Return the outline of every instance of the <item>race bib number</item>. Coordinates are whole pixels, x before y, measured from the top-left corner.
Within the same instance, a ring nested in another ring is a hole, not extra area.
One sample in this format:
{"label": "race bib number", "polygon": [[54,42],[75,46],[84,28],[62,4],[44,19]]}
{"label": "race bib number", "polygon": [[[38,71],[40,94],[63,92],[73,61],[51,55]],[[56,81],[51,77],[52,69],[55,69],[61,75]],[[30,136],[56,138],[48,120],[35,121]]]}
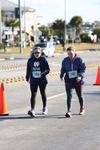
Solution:
{"label": "race bib number", "polygon": [[72,78],[78,77],[77,76],[77,71],[70,71],[68,72],[70,80]]}
{"label": "race bib number", "polygon": [[34,78],[41,78],[41,71],[33,71],[32,74]]}

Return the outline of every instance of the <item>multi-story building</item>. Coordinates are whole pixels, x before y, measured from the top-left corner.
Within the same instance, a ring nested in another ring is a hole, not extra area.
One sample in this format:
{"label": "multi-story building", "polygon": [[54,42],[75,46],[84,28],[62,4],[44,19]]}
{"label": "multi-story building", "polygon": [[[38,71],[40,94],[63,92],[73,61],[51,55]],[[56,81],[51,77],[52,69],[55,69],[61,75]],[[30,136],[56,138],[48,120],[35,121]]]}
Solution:
{"label": "multi-story building", "polygon": [[[8,23],[10,19],[18,19],[19,21],[19,18],[16,18],[16,14],[15,11],[17,7],[18,9],[18,5],[7,0],[3,1],[5,0],[0,0],[0,10],[1,14],[0,21],[0,37],[1,37],[0,41],[1,43],[4,38],[7,43],[8,46],[13,39],[12,38],[13,34],[16,35],[18,35],[20,29],[18,28],[20,27],[15,27],[13,32],[15,33],[12,33],[12,28],[6,25],[7,21]],[[23,32],[22,36],[23,40],[22,41],[24,44],[29,42],[30,44],[31,39],[34,39],[35,43],[37,40],[39,35],[41,34],[39,30],[38,31],[37,18],[37,14],[36,10],[31,8],[25,7],[21,7],[21,18],[22,34]]]}
{"label": "multi-story building", "polygon": [[100,21],[94,21],[92,25],[93,27],[94,30],[96,27],[96,29],[100,29]]}
{"label": "multi-story building", "polygon": [[82,32],[85,33],[90,33],[92,30],[92,23],[88,22],[84,22],[82,26]]}

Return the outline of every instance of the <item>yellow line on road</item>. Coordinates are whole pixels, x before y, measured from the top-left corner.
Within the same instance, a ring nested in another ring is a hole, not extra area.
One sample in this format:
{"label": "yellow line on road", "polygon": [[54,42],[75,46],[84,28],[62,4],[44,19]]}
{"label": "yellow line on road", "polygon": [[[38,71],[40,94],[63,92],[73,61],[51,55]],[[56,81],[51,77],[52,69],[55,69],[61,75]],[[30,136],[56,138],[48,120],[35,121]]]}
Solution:
{"label": "yellow line on road", "polygon": [[[18,76],[6,78],[0,80],[0,83],[2,83],[2,82],[6,84],[15,83],[21,82],[25,82],[26,80],[24,75],[20,76]],[[61,73],[58,71],[54,71],[50,73],[49,73],[48,77],[53,77],[59,75]]]}
{"label": "yellow line on road", "polygon": [[[0,83],[2,83],[2,82],[6,84],[15,83],[25,82],[26,80],[24,75],[20,76],[18,76],[5,78],[0,80]],[[48,77],[52,77],[57,76],[60,74],[60,71],[53,71],[49,73]],[[86,65],[88,69],[93,69],[96,68],[94,69],[98,68],[99,65],[97,64],[88,64],[90,65]]]}

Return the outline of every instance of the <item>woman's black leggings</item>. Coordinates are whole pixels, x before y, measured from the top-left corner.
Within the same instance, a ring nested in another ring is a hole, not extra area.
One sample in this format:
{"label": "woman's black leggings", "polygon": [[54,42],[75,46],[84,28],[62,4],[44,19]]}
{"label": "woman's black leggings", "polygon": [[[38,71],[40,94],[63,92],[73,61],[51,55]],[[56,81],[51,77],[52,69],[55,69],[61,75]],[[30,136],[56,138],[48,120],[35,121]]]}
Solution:
{"label": "woman's black leggings", "polygon": [[[84,107],[83,104],[84,100],[83,96],[82,89],[83,86],[81,85],[79,86],[74,86],[74,88],[78,97],[80,106],[80,110],[81,109]],[[69,86],[64,87],[66,88],[67,98],[67,107],[68,111],[71,111],[72,98],[72,94],[73,88]]]}
{"label": "woman's black leggings", "polygon": [[36,100],[36,96],[38,88],[39,86],[41,97],[42,97],[43,107],[46,107],[47,100],[46,91],[45,93],[46,89],[46,85],[48,84],[44,83],[42,84],[30,84],[31,96],[30,103],[31,101],[31,109],[33,110],[35,107]]}

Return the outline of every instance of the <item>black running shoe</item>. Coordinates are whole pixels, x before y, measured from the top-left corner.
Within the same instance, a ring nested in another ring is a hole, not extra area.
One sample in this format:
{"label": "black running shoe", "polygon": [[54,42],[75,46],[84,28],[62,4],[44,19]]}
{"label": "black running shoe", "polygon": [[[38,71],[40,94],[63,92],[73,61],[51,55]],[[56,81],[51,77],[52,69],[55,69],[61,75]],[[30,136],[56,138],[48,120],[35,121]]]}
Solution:
{"label": "black running shoe", "polygon": [[36,117],[35,112],[30,110],[28,111],[28,115],[30,115],[32,117]]}
{"label": "black running shoe", "polygon": [[71,112],[68,112],[64,115],[68,118],[71,118],[72,116]]}

